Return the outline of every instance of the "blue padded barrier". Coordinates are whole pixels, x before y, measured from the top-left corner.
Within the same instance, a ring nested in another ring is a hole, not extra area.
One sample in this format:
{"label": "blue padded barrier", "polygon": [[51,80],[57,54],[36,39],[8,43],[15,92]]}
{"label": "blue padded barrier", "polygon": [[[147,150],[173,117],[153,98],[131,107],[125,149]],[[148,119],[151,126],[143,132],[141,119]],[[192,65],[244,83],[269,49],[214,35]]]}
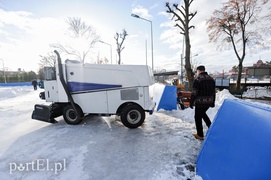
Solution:
{"label": "blue padded barrier", "polygon": [[161,97],[160,101],[157,108],[157,112],[159,109],[170,110],[176,110],[177,108],[177,97],[176,86],[165,86],[164,90]]}
{"label": "blue padded barrier", "polygon": [[270,173],[271,165],[271,109],[256,106],[251,103],[238,100],[226,99],[219,110],[207,134],[205,141],[204,141],[197,159],[196,174],[200,176],[205,180],[261,180],[271,180],[271,171]]}

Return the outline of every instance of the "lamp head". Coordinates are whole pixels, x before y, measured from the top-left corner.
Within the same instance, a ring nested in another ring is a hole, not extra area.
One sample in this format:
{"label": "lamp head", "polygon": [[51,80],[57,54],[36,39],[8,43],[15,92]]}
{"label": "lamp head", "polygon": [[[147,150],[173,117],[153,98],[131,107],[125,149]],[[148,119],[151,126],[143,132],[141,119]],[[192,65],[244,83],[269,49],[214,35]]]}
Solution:
{"label": "lamp head", "polygon": [[141,17],[135,14],[132,14],[130,15],[136,18],[140,18]]}

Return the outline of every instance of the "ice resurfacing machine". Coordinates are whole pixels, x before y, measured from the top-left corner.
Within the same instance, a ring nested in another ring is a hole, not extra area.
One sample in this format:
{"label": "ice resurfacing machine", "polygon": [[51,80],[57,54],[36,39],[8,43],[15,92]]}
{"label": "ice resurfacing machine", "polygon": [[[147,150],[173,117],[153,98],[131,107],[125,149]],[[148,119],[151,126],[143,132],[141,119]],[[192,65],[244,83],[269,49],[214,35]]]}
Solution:
{"label": "ice resurfacing machine", "polygon": [[44,86],[44,92],[40,93],[40,97],[48,102],[53,102],[49,105],[35,104],[31,119],[35,119],[53,123],[57,122],[54,118],[58,117],[62,115],[66,123],[74,125],[81,123],[84,117],[89,114],[95,114],[105,116],[116,115],[120,116],[122,123],[129,128],[137,128],[145,121],[145,112],[152,114],[156,104],[153,100],[153,90],[154,78],[152,70],[147,65],[118,65],[96,64],[84,64],[78,61],[66,60],[63,65],[58,51],[53,51],[56,53],[58,62],[56,68],[54,78],[45,77]]}

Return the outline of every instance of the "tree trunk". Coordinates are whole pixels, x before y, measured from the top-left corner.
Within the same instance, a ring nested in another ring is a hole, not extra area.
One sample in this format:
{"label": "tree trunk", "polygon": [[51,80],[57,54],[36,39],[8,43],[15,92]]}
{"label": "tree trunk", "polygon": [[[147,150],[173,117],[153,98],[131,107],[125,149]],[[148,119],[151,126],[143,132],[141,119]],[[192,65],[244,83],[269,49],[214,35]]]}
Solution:
{"label": "tree trunk", "polygon": [[119,51],[118,54],[119,58],[118,62],[119,66],[121,63],[121,53]]}
{"label": "tree trunk", "polygon": [[189,90],[192,91],[193,82],[194,78],[194,74],[192,68],[191,70],[190,55],[190,51],[191,47],[190,42],[189,33],[188,31],[187,36],[185,36],[185,42],[186,46],[185,51],[185,62],[186,76],[189,83]]}
{"label": "tree trunk", "polygon": [[242,61],[239,61],[238,70],[238,74],[236,84],[236,90],[240,90],[241,84],[242,72],[243,68]]}

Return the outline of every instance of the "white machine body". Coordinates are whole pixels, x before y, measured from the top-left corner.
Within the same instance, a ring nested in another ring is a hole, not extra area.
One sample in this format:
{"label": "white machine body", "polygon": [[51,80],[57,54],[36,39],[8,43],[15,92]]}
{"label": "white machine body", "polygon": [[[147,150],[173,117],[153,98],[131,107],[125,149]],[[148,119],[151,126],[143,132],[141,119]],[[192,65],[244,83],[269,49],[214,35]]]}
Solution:
{"label": "white machine body", "polygon": [[[63,72],[66,83],[74,101],[82,109],[83,113],[104,114],[115,114],[120,106],[125,103],[130,102],[137,104],[142,107],[145,111],[152,112],[155,106],[155,102],[153,102],[153,90],[152,85],[155,83],[152,71],[147,65],[117,65],[95,64],[84,64],[74,61],[66,60],[66,63],[62,65]],[[68,97],[60,81],[58,68],[56,68],[56,80],[48,80],[44,82],[45,95],[45,99],[47,102],[62,103],[68,102]]]}

